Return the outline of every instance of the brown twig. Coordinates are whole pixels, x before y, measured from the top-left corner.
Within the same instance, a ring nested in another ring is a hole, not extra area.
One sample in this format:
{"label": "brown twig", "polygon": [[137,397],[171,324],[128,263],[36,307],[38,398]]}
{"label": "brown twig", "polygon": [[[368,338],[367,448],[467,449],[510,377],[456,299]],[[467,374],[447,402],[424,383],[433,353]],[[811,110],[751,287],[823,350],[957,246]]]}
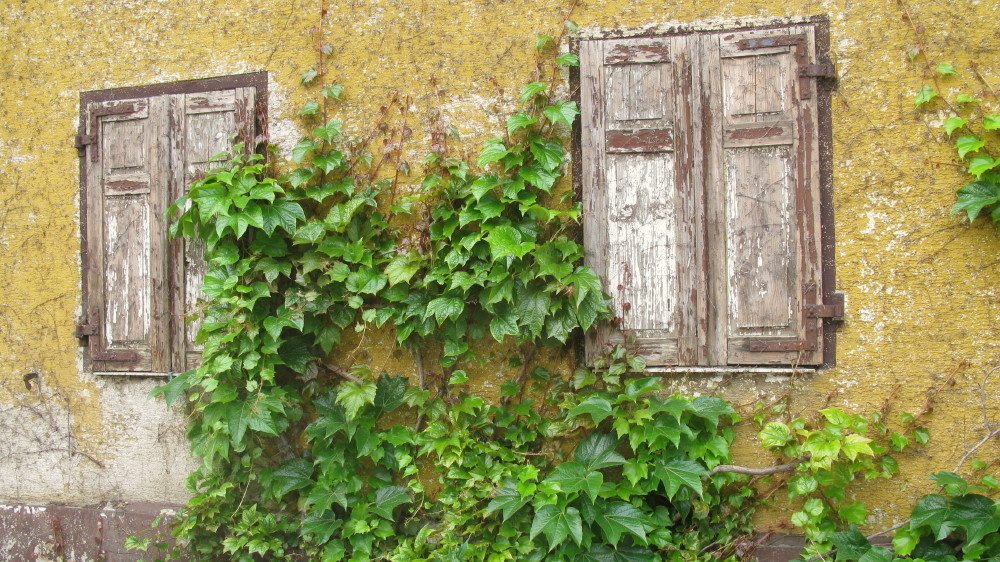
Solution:
{"label": "brown twig", "polygon": [[734,473],[759,476],[764,475],[771,475],[781,473],[794,471],[798,465],[810,459],[810,455],[807,454],[786,464],[760,468],[745,467],[736,465],[719,465],[712,469],[709,475],[713,475],[719,473]]}
{"label": "brown twig", "polygon": [[329,372],[338,376],[344,379],[358,384],[362,383],[361,379],[351,374],[347,371],[339,367],[323,362],[318,362],[318,365]]}

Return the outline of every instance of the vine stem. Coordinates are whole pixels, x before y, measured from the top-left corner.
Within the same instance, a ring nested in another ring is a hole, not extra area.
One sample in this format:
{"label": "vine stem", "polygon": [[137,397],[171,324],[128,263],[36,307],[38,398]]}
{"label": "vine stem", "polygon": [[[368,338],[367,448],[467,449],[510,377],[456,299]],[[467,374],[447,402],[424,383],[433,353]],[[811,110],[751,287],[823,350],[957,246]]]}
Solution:
{"label": "vine stem", "polygon": [[810,459],[811,455],[807,454],[788,463],[775,466],[759,468],[747,467],[735,465],[718,465],[710,471],[709,475],[713,475],[719,473],[734,473],[758,476],[765,475],[771,475],[781,473],[794,471],[798,465]]}
{"label": "vine stem", "polygon": [[332,373],[344,379],[359,384],[363,383],[360,379],[341,368],[324,362],[319,362],[319,366]]}

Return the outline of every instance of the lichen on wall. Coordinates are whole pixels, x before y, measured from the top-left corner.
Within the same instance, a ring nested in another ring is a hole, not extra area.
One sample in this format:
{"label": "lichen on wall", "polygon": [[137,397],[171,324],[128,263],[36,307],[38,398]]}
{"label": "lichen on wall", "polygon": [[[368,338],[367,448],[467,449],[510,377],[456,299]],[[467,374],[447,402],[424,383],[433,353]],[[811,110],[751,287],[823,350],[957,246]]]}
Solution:
{"label": "lichen on wall", "polygon": [[[78,160],[74,147],[80,92],[263,70],[270,75],[269,131],[285,156],[302,129],[294,114],[317,90],[299,86],[300,74],[316,65],[320,47],[330,45],[322,80],[344,83],[345,99],[338,114],[358,134],[394,93],[410,97],[414,168],[428,146],[436,112],[462,135],[459,150],[475,150],[484,139],[498,134],[519,88],[535,76],[534,37],[558,31],[569,3],[552,0],[459,1],[433,0],[242,2],[203,0],[140,2],[65,0],[47,2],[24,0],[0,13],[0,38],[8,47],[0,62],[0,259],[8,288],[0,299],[0,404],[15,429],[0,435],[0,471],[0,499],[8,501],[90,503],[111,499],[183,502],[183,478],[190,467],[179,416],[145,397],[157,380],[95,376],[85,371],[74,328],[81,304]],[[571,17],[586,30],[711,22],[732,25],[827,14],[839,83],[832,100],[837,289],[846,294],[846,317],[838,335],[836,368],[785,375],[673,376],[677,388],[693,393],[718,390],[741,405],[791,391],[793,411],[803,413],[828,403],[860,411],[876,410],[890,397],[895,411],[921,411],[928,389],[939,389],[953,371],[956,384],[940,389],[929,419],[933,443],[902,459],[903,474],[890,485],[863,489],[869,504],[880,506],[871,524],[881,526],[901,518],[901,499],[929,490],[926,473],[953,467],[963,452],[982,437],[984,422],[978,385],[1000,358],[994,327],[1000,317],[997,295],[999,237],[982,225],[967,226],[947,213],[962,178],[935,123],[944,114],[914,111],[911,93],[921,86],[921,71],[905,56],[915,34],[896,3],[873,0],[683,0],[669,4],[648,0],[580,1]],[[947,0],[913,0],[909,7],[927,29],[928,50],[960,68],[1000,46],[988,23],[998,16],[994,2],[970,2],[960,10]],[[393,352],[391,339],[371,334],[364,352],[371,362],[394,374],[416,374],[410,354]],[[473,388],[491,392],[512,350],[485,347],[488,360],[470,370]],[[57,428],[40,434],[49,452],[31,453],[32,439],[33,407],[54,408]],[[764,465],[748,428],[738,448],[744,464]],[[547,354],[554,373],[568,372],[570,355]],[[23,376],[37,372],[42,391],[23,388]],[[1000,68],[983,64],[979,72],[1000,82]],[[999,406],[987,400],[985,417],[992,421]]]}

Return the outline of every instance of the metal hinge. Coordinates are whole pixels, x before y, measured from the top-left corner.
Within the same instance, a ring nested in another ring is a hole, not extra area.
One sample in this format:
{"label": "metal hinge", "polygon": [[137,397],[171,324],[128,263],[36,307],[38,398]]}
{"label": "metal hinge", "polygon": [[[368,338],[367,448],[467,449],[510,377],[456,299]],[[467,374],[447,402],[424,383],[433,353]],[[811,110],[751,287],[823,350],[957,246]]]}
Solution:
{"label": "metal hinge", "polygon": [[97,139],[97,135],[78,134],[75,138],[75,142],[74,146],[79,149],[91,144],[95,143]]}
{"label": "metal hinge", "polygon": [[74,333],[77,338],[81,338],[99,334],[98,324],[84,323],[86,324],[78,324]]}
{"label": "metal hinge", "polygon": [[800,76],[813,78],[832,79],[836,79],[836,73],[834,65],[828,61],[816,64],[807,64],[802,66],[799,71]]}

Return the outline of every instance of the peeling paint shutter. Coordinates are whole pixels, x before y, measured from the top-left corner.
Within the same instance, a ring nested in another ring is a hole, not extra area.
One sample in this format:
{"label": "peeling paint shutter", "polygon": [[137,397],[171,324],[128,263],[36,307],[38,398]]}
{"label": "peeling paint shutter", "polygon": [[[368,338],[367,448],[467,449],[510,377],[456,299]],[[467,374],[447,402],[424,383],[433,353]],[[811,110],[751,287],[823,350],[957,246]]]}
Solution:
{"label": "peeling paint shutter", "polygon": [[718,248],[711,269],[718,289],[715,324],[721,333],[714,348],[717,361],[731,364],[817,364],[822,362],[821,319],[811,315],[810,306],[816,305],[821,286],[821,269],[819,261],[819,187],[815,80],[803,76],[806,66],[814,62],[812,28],[804,26],[783,29],[707,35],[703,57],[706,80],[716,92],[712,114],[721,116],[717,123],[721,130],[721,145],[710,148],[716,166],[711,172],[709,201],[725,202],[721,208],[708,211],[719,213],[725,238],[708,242]]}
{"label": "peeling paint shutter", "polygon": [[245,142],[248,152],[254,140],[255,88],[240,88],[213,92],[163,95],[146,98],[95,103],[86,108],[84,134],[79,137],[87,160],[85,184],[86,212],[84,229],[86,236],[86,314],[79,334],[87,336],[91,366],[94,371],[163,373],[197,367],[202,349],[194,341],[201,321],[196,317],[205,273],[204,244],[187,244],[182,240],[168,240],[165,208],[187,190],[190,184],[220,163],[212,157],[230,150],[235,142]]}
{"label": "peeling paint shutter", "polygon": [[[250,147],[254,138],[254,120],[255,92],[253,88],[238,89],[194,94],[182,94],[171,96],[171,169],[172,177],[171,196],[173,200],[184,194],[192,183],[227,159],[211,160],[216,156],[231,149],[234,144],[241,142]],[[171,244],[173,286],[173,362],[175,370],[180,371],[196,367],[200,362],[202,347],[195,340],[202,321],[199,316],[200,302],[204,297],[201,289],[206,271],[203,242],[197,241],[173,240]]]}
{"label": "peeling paint shutter", "polygon": [[691,87],[691,69],[685,37],[584,42],[581,47],[585,63],[581,70],[583,117],[585,232],[586,262],[600,275],[605,288],[612,296],[618,331],[606,327],[593,336],[588,349],[591,354],[607,345],[627,341],[653,365],[690,364],[695,354],[694,308],[695,304],[693,254],[695,210],[691,181],[690,140],[692,124],[685,98]]}
{"label": "peeling paint shutter", "polygon": [[609,344],[626,342],[652,366],[811,365],[823,363],[822,316],[831,314],[821,303],[820,213],[814,31],[810,24],[777,29],[706,33],[654,38],[581,40],[582,174],[586,257],[612,297],[617,326],[604,327],[588,338],[588,360]]}
{"label": "peeling paint shutter", "polygon": [[93,332],[89,339],[89,350],[94,370],[119,371],[164,371],[168,365],[168,335],[164,327],[168,313],[164,214],[167,164],[164,160],[167,116],[165,99],[151,98],[100,103],[89,108],[89,133],[95,141],[89,146],[87,221],[88,288],[87,323]]}

